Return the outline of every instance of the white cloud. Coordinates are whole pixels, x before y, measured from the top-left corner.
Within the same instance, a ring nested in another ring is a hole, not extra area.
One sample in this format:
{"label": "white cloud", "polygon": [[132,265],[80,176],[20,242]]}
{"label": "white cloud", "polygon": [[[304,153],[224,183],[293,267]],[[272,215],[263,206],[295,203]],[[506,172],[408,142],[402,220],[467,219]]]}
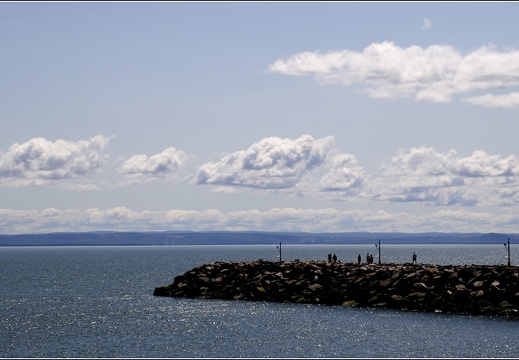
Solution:
{"label": "white cloud", "polygon": [[358,164],[354,155],[338,153],[340,154],[330,155],[319,169],[313,170],[303,177],[297,186],[296,191],[299,196],[312,197],[329,200],[336,201],[354,200],[361,194],[365,184],[365,174],[363,168]]}
{"label": "white cloud", "polygon": [[483,107],[513,108],[515,109],[519,108],[519,92],[512,92],[512,93],[501,95],[485,94],[485,95],[468,98],[466,101],[471,104]]}
{"label": "white cloud", "polygon": [[437,152],[433,148],[421,147],[412,149],[408,152],[401,152],[392,158],[390,162],[381,168],[381,173],[373,176],[369,182],[369,194],[371,198],[387,201],[416,202],[433,205],[453,205],[457,204],[485,206],[496,205],[517,205],[519,201],[519,162],[513,155],[503,158],[498,155],[489,155],[482,151],[476,151],[467,157],[459,157],[453,149],[446,154]]}
{"label": "white cloud", "polygon": [[178,178],[182,177],[181,170],[193,159],[193,155],[187,153],[183,151],[178,150],[173,147],[168,147],[160,153],[149,156],[143,154],[135,155],[124,161],[119,168],[119,172],[125,174],[126,180],[120,185],[139,184],[149,182],[161,177]]}
{"label": "white cloud", "polygon": [[432,28],[433,25],[431,20],[427,18],[424,18],[422,24],[421,29],[423,30],[427,30],[431,28]]}
{"label": "white cloud", "polygon": [[243,187],[247,188],[271,190],[292,188],[298,184],[304,175],[314,168],[323,164],[335,139],[331,136],[316,140],[308,135],[304,135],[295,140],[276,137],[265,138],[249,147],[247,150],[234,152],[223,157],[220,161],[203,164],[199,169],[196,176],[196,183],[230,187]]}
{"label": "white cloud", "polygon": [[322,191],[337,192],[346,192],[360,188],[364,180],[364,173],[362,167],[358,166],[356,158],[352,155],[348,154],[339,154],[330,159],[331,166],[330,171],[321,178],[320,183],[321,189]]}
{"label": "white cloud", "polygon": [[124,162],[121,167],[120,171],[127,174],[160,174],[173,172],[183,165],[187,158],[187,154],[183,151],[176,150],[174,147],[170,147],[159,153],[149,157],[145,154],[141,154],[133,156]]}
{"label": "white cloud", "polygon": [[[312,76],[319,82],[340,84],[348,86],[358,84],[363,87],[363,91],[373,98],[411,98],[418,101],[437,102],[451,102],[455,95],[477,91],[488,91],[497,90],[504,91],[519,86],[519,50],[498,51],[492,46],[483,46],[464,55],[449,45],[434,45],[424,48],[417,46],[402,48],[389,41],[368,45],[362,52],[347,50],[328,52],[323,54],[318,52],[302,52],[284,60],[277,60],[268,67],[269,72],[297,76]],[[476,105],[485,105],[489,101],[487,97],[473,97],[470,101]],[[505,104],[515,103],[515,95],[509,94],[499,97],[507,100]],[[500,106],[500,101],[494,101],[492,106]]]}
{"label": "white cloud", "polygon": [[223,230],[292,231],[325,232],[380,231],[422,232],[442,230],[444,232],[516,232],[517,220],[515,212],[481,212],[462,210],[445,210],[419,215],[413,213],[399,212],[394,213],[377,210],[349,210],[343,211],[329,208],[319,209],[276,208],[265,211],[253,210],[236,211],[227,213],[212,209],[200,211],[174,209],[163,211],[136,211],[123,207],[103,209],[92,208],[85,210],[71,209],[61,210],[53,208],[40,210],[22,210],[0,209],[0,233],[6,234],[23,233],[44,233],[60,231],[95,231],[102,230],[125,231],[191,230],[198,231]]}
{"label": "white cloud", "polygon": [[82,178],[102,167],[107,159],[107,155],[101,154],[111,138],[99,135],[86,140],[75,142],[60,140],[53,142],[44,138],[38,137],[21,144],[15,143],[0,158],[0,184],[6,186],[32,186],[46,185],[61,180]]}

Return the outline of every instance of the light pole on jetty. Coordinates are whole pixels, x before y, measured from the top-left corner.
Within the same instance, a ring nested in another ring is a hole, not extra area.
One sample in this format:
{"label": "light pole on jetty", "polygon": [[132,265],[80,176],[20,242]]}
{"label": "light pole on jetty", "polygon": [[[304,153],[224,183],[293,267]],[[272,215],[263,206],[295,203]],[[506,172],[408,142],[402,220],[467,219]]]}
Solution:
{"label": "light pole on jetty", "polygon": [[507,252],[508,266],[511,266],[510,259],[510,241],[508,237],[508,242],[504,244],[505,248],[507,248]]}
{"label": "light pole on jetty", "polygon": [[381,264],[381,253],[380,244],[380,240],[377,242],[379,243],[374,245],[378,248],[378,263]]}

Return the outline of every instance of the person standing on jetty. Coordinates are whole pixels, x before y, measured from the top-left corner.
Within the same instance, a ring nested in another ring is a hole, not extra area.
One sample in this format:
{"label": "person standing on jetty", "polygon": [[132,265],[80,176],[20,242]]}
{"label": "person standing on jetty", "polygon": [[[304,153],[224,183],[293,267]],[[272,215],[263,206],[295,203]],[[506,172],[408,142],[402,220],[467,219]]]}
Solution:
{"label": "person standing on jetty", "polygon": [[359,253],[358,258],[358,263],[360,266],[361,262],[361,256]]}
{"label": "person standing on jetty", "polygon": [[417,264],[417,256],[415,252],[413,252],[412,259],[412,264],[415,265]]}

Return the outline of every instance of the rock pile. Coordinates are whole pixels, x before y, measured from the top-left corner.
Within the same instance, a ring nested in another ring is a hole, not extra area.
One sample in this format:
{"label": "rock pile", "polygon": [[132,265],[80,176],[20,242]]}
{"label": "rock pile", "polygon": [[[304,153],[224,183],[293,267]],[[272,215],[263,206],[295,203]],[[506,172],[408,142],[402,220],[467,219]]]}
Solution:
{"label": "rock pile", "polygon": [[154,296],[162,296],[301,303],[385,308],[433,312],[444,312],[489,315],[499,315],[519,318],[519,268],[504,266],[488,266],[478,265],[448,266],[425,264],[418,265],[404,264],[359,264],[318,261],[309,261],[273,262],[260,260],[251,262],[216,262],[203,265],[175,278],[172,284],[155,288]]}

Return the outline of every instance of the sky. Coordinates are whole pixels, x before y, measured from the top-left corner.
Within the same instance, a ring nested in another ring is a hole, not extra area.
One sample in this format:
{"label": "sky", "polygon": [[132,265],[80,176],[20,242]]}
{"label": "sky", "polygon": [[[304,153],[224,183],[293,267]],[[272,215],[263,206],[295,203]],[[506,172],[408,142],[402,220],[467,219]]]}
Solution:
{"label": "sky", "polygon": [[186,231],[431,232],[484,232],[519,233],[519,41],[518,2],[0,2],[0,234],[100,231]]}

